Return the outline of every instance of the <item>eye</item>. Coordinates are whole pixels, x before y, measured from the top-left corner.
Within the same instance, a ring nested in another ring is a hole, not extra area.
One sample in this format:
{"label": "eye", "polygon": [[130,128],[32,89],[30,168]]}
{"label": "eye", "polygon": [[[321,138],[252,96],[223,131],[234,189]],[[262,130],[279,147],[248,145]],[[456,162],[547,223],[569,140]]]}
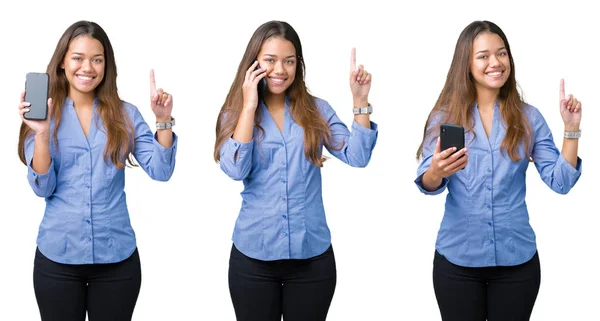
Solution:
{"label": "eye", "polygon": [[487,56],[485,55],[481,55],[483,56],[479,56],[478,59],[487,59]]}
{"label": "eye", "polygon": [[287,59],[286,64],[292,65],[295,64],[295,61],[293,60],[288,60]]}
{"label": "eye", "polygon": [[81,57],[73,57],[72,60],[79,61],[83,60],[82,59]]}
{"label": "eye", "polygon": [[269,63],[273,63],[274,61],[275,60],[271,58],[268,58],[264,60]]}
{"label": "eye", "polygon": [[506,56],[507,54],[507,52],[502,52],[497,55],[501,56]]}
{"label": "eye", "polygon": [[104,61],[102,59],[98,58],[96,59],[94,59],[93,62],[97,63],[101,63]]}

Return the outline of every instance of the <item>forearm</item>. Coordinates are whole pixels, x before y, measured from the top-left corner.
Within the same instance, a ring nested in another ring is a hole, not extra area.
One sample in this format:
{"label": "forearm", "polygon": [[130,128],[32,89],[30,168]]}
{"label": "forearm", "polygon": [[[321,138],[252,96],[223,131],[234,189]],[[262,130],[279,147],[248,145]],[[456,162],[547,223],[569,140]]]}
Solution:
{"label": "forearm", "polygon": [[49,141],[49,136],[45,135],[36,135],[34,139],[34,151],[31,166],[34,171],[41,174],[47,173],[50,167],[51,163],[51,159]]}
{"label": "forearm", "polygon": [[422,181],[422,186],[425,190],[430,191],[434,191],[438,189],[442,183],[442,178],[440,177],[436,177],[432,175],[430,170],[429,169],[423,174]]}
{"label": "forearm", "polygon": [[[368,114],[357,114],[359,115],[354,115],[354,120],[359,124],[367,128],[370,128],[370,115]],[[368,106],[368,99],[366,98],[358,98],[354,97],[353,101],[354,103],[354,107],[363,107]]]}
{"label": "forearm", "polygon": [[244,108],[241,113],[234,131],[233,140],[243,143],[247,143],[251,141],[253,137],[254,125],[255,110],[248,108]]}
{"label": "forearm", "polygon": [[[561,152],[563,156],[574,168],[577,166],[578,148],[579,138],[563,138],[562,150]],[[578,131],[580,128],[565,128],[565,131]]]}

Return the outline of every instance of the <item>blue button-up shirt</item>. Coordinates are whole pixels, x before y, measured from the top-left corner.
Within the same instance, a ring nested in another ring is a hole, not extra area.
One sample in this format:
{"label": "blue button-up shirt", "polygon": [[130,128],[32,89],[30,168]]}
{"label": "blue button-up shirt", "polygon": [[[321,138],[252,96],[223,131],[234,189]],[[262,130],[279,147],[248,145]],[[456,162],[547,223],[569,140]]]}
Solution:
{"label": "blue button-up shirt", "polygon": [[[247,143],[240,143],[231,138],[222,145],[220,152],[220,167],[227,175],[236,180],[243,180],[242,206],[236,222],[232,238],[235,245],[245,255],[259,260],[302,259],[313,257],[323,253],[331,244],[330,232],[327,225],[323,206],[320,168],[305,157],[304,150],[304,130],[291,118],[288,101],[286,101],[283,126],[280,132],[265,105],[261,102],[258,107],[262,117],[260,124],[264,129],[264,137],[256,128],[254,132],[254,139]],[[328,103],[320,99],[316,99],[318,109],[329,124],[334,143],[342,147],[339,151],[328,149],[332,155],[351,166],[363,167],[368,164],[377,139],[377,125],[371,121],[371,129],[353,122],[351,133]]]}
{"label": "blue button-up shirt", "polygon": [[[94,103],[93,115],[87,139],[79,122],[72,100],[66,98],[61,115],[61,123],[57,133],[58,150],[51,138],[50,143],[51,164],[48,172],[43,174],[36,173],[31,167],[34,148],[34,140],[32,135],[28,136],[25,143],[25,154],[28,165],[28,179],[34,193],[46,199],[46,208],[39,230],[37,244],[40,252],[53,261],[66,264],[112,263],[121,261],[127,258],[134,252],[136,245],[135,235],[130,223],[124,190],[125,176],[125,169],[117,169],[110,160],[104,162],[104,151],[107,140],[106,131],[97,109],[97,98]],[[173,146],[167,149],[161,146],[155,138],[136,107],[124,102],[124,106],[133,124],[135,132],[135,147],[133,154],[139,165],[155,180],[167,181],[174,171],[177,140],[177,136],[173,133]],[[51,126],[53,131],[54,125],[52,121]]]}
{"label": "blue button-up shirt", "polygon": [[[416,184],[423,193],[432,195],[439,194],[448,188],[443,219],[438,234],[436,245],[437,251],[453,263],[464,267],[510,266],[524,263],[531,259],[536,251],[536,240],[534,232],[530,224],[525,198],[526,192],[526,171],[530,162],[524,156],[522,144],[520,149],[521,161],[513,162],[508,155],[500,150],[501,143],[506,133],[504,122],[496,101],[490,137],[486,135],[477,106],[473,110],[475,121],[475,139],[472,133],[466,133],[465,138],[469,153],[468,165],[463,169],[443,180],[442,185],[438,190],[430,192],[423,189],[421,180],[424,173],[430,166],[436,143],[436,137],[427,141],[423,149],[423,158],[417,171]],[[533,130],[532,156],[535,166],[544,182],[557,193],[565,194],[574,186],[581,174],[581,159],[579,159],[576,168],[569,164],[556,147],[550,130],[542,115],[535,107],[526,105],[524,109]]]}

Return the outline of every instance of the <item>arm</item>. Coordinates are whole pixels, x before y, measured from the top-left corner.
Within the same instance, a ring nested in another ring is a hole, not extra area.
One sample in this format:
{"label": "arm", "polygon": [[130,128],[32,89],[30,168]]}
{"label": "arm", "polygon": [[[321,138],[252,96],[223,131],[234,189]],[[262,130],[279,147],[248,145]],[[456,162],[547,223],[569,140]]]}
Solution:
{"label": "arm", "polygon": [[[436,195],[442,193],[446,188],[449,181],[448,177],[457,172],[466,166],[468,162],[467,148],[463,148],[457,152],[454,147],[441,151],[439,136],[436,140],[425,136],[423,145],[422,160],[417,171],[417,179],[414,181],[421,192],[427,195]],[[427,131],[429,132],[437,122],[434,117]]]}
{"label": "arm", "polygon": [[19,106],[18,106],[21,119],[31,130],[31,133],[25,138],[24,151],[26,161],[28,168],[28,181],[35,194],[41,197],[50,197],[56,188],[56,174],[54,168],[54,163],[50,151],[50,122],[53,106],[52,98],[48,98],[48,115],[47,119],[38,121],[25,119],[24,114],[29,111],[30,102],[25,102],[25,92],[22,92]]}
{"label": "arm", "polygon": [[[537,109],[533,109],[534,114],[532,123],[534,138],[532,152],[532,157],[537,170],[545,184],[554,191],[560,194],[564,194],[568,193],[578,180],[581,174],[581,160],[577,156],[572,154],[577,152],[577,142],[567,142],[566,146],[563,145],[563,151],[561,154],[555,145],[552,134],[542,115]],[[575,167],[567,157],[571,159],[574,155],[575,161]]]}
{"label": "arm", "polygon": [[[133,154],[137,161],[144,170],[152,179],[160,181],[168,181],[174,171],[178,139],[176,134],[169,130],[157,130],[156,135],[153,135],[149,126],[144,120],[138,109],[135,106],[127,104],[128,113],[131,117],[134,126],[135,142]],[[165,143],[165,140],[172,140],[171,147],[165,148],[162,143]],[[167,134],[171,137],[166,138]],[[161,131],[167,131],[162,134]]]}
{"label": "arm", "polygon": [[258,67],[258,63],[256,60],[248,69],[245,75],[245,80],[242,87],[243,95],[243,104],[241,112],[232,137],[223,143],[220,149],[220,168],[231,178],[235,180],[243,180],[249,175],[252,163],[252,153],[254,144],[253,139],[255,117],[256,109],[258,106],[258,84],[266,75],[266,68]]}

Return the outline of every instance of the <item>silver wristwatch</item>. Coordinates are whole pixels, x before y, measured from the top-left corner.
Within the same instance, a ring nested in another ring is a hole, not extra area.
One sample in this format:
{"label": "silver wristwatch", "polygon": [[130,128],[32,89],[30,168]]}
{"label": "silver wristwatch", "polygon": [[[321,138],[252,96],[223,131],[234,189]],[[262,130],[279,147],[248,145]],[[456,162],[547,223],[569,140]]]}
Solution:
{"label": "silver wristwatch", "polygon": [[569,132],[571,131],[565,131],[564,134],[564,138],[572,139],[576,139],[581,137],[581,130],[576,130],[578,131]]}
{"label": "silver wristwatch", "polygon": [[373,111],[372,105],[369,102],[368,106],[364,107],[357,107],[353,108],[353,112],[355,115],[362,114],[368,114],[370,115]]}
{"label": "silver wristwatch", "polygon": [[167,122],[156,122],[156,128],[157,130],[168,129],[172,128],[175,124],[175,118],[171,117],[171,121]]}

